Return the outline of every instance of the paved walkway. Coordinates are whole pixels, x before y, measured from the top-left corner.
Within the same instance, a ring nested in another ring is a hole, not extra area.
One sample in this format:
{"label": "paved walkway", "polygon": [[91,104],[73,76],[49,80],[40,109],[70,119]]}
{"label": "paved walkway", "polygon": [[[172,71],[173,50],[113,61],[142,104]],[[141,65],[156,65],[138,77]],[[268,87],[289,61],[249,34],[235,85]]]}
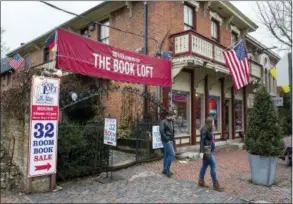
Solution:
{"label": "paved walkway", "polygon": [[[116,181],[112,183],[104,184],[97,182],[97,178],[93,177],[63,184],[62,185],[63,190],[61,191],[44,194],[24,195],[6,193],[2,193],[1,198],[1,203],[13,202],[14,203],[111,203],[188,203],[244,203],[253,200],[257,201],[262,200],[279,203],[291,203],[291,167],[287,167],[280,161],[278,169],[276,186],[269,188],[261,186],[255,186],[249,182],[249,169],[247,153],[244,151],[234,151],[232,152],[216,152],[217,166],[217,171],[219,179],[225,188],[225,192],[220,193],[209,189],[199,188],[196,183],[198,173],[200,166],[200,161],[190,161],[186,163],[175,162],[172,169],[175,174],[174,178],[169,179],[161,174],[161,161],[144,164],[136,166],[116,172],[116,174],[123,176],[123,180]],[[207,177],[207,182],[211,184],[208,172]]]}
{"label": "paved walkway", "polygon": [[[222,152],[216,152],[215,155],[217,163],[217,174],[220,184],[225,188],[225,192],[229,193],[233,193],[248,200],[264,200],[277,203],[292,203],[292,167],[286,166],[284,161],[278,159],[278,164],[276,178],[276,184],[271,187],[266,187],[252,184],[250,180],[251,176],[250,173],[250,169],[247,152],[243,150],[237,150],[227,149]],[[182,180],[197,181],[201,164],[201,160],[191,161],[185,163],[175,162],[172,168],[173,172],[176,174],[176,178]],[[158,173],[161,171],[161,162],[152,162],[154,163],[145,164],[145,169]],[[211,185],[212,183],[210,176],[209,168],[206,175],[206,182]]]}
{"label": "paved walkway", "polygon": [[8,197],[2,201],[5,202],[22,203],[103,203],[181,203],[232,203],[246,202],[233,194],[216,192],[208,189],[199,188],[193,181],[185,181],[173,179],[169,179],[164,176],[148,171],[142,171],[142,166],[120,171],[118,175],[123,175],[125,179],[106,184],[97,183],[96,178],[89,178],[79,182],[68,183],[63,185],[63,190],[56,192],[44,194],[26,195],[16,195]]}

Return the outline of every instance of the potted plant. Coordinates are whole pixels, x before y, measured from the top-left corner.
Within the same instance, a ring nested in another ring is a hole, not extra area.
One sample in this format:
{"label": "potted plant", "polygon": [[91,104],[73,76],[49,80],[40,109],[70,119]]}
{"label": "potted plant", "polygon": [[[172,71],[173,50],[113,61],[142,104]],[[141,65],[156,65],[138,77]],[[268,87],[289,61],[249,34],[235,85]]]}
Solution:
{"label": "potted plant", "polygon": [[268,186],[272,185],[275,181],[276,170],[277,166],[277,160],[279,156],[283,155],[284,151],[284,144],[281,129],[280,127],[276,109],[266,88],[262,84],[258,89],[255,95],[254,104],[252,108],[249,113],[249,117],[248,124],[247,134],[245,138],[245,146],[249,154],[249,158],[251,171],[251,178],[253,183],[256,184]]}

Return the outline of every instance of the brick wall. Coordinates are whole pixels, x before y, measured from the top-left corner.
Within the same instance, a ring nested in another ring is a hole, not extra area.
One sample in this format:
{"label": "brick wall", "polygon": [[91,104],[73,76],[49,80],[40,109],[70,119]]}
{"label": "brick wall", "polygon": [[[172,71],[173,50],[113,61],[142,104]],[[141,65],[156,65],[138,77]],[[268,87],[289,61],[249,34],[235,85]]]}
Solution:
{"label": "brick wall", "polygon": [[[157,2],[148,2],[148,36],[151,38],[155,38],[159,43],[164,51],[168,50],[170,46],[169,39],[169,35],[184,31],[184,13],[183,8],[184,4],[180,1],[176,2],[159,1]],[[122,30],[129,31],[143,35],[144,6],[143,2],[132,2],[132,16],[130,16],[129,9],[126,7],[122,8],[111,13],[109,19],[111,26],[116,27]],[[110,45],[131,51],[134,51],[139,48],[143,48],[144,44],[143,37],[140,37],[110,29]],[[196,17],[196,31],[207,38],[211,38],[211,24],[209,10],[208,8],[205,12],[201,6],[195,13]],[[116,108],[121,106],[121,93],[117,92],[111,93],[105,98],[103,98],[103,104],[107,107],[106,112],[114,116],[118,116],[120,112],[120,108]],[[30,53],[30,59],[31,67],[43,63],[43,48],[34,52]],[[229,46],[231,42],[230,37],[230,33],[223,24],[220,29],[220,42],[222,45]],[[148,53],[150,56],[154,56],[157,50],[158,46],[154,40],[148,39]],[[96,26],[98,28],[91,32],[91,37],[94,41],[98,39],[99,28]],[[149,90],[154,93],[157,91],[157,87],[149,86]],[[143,89],[142,85],[127,84],[129,85]],[[137,101],[141,106],[143,104],[142,99]],[[123,86],[124,83],[114,82],[118,85]],[[165,41],[163,40],[166,35]]]}
{"label": "brick wall", "polygon": [[[197,13],[196,11],[196,28],[197,26],[196,32],[197,32],[202,35],[208,38],[211,38],[211,22],[210,18],[209,9],[206,9],[206,11],[203,10],[205,9],[200,8],[199,8]],[[205,16],[204,14],[205,13]]]}

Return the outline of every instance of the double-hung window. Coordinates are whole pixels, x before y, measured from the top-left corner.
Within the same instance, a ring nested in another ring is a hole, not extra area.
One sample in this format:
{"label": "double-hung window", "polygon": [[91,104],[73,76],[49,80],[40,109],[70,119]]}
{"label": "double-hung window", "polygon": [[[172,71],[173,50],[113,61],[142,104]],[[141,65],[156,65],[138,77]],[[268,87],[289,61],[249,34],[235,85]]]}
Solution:
{"label": "double-hung window", "polygon": [[192,30],[194,27],[194,9],[191,7],[187,5],[184,5],[184,30]]}

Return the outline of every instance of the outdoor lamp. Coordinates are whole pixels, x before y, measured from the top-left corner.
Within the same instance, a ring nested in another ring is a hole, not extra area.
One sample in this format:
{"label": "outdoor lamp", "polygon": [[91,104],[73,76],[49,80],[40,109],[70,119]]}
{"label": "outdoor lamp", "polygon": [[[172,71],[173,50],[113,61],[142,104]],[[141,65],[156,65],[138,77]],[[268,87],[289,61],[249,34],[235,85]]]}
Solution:
{"label": "outdoor lamp", "polygon": [[70,95],[71,95],[71,99],[75,102],[77,100],[78,96],[76,92],[71,92]]}

